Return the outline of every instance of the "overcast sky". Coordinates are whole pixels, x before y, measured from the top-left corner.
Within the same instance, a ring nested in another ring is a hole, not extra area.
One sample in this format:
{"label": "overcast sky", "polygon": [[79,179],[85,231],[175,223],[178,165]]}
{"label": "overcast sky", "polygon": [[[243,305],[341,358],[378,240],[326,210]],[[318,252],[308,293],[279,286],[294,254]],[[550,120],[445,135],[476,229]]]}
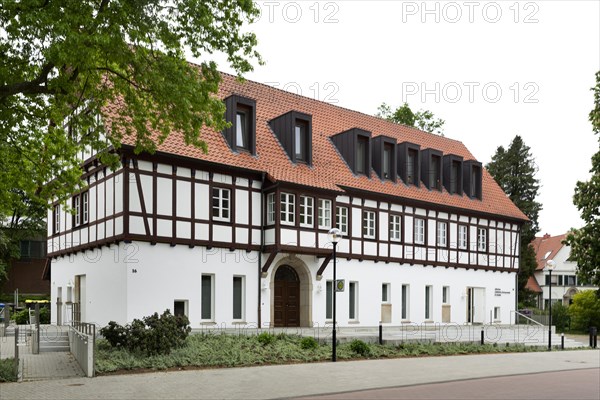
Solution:
{"label": "overcast sky", "polygon": [[[594,73],[600,69],[600,1],[595,1],[439,1],[262,1],[258,3],[262,11],[259,21],[249,27],[259,38],[259,50],[267,64],[257,67],[247,78],[369,114],[375,114],[383,101],[395,108],[406,100],[413,110],[427,109],[446,121],[445,136],[462,141],[478,160],[486,164],[500,145],[507,147],[515,135],[521,135],[535,157],[542,188],[538,200],[544,205],[539,219],[541,232],[556,235],[583,224],[571,200],[576,180],[588,180],[592,154],[598,150],[598,142],[592,131],[587,115],[593,106]],[[222,61],[218,63],[222,71],[231,72]]]}

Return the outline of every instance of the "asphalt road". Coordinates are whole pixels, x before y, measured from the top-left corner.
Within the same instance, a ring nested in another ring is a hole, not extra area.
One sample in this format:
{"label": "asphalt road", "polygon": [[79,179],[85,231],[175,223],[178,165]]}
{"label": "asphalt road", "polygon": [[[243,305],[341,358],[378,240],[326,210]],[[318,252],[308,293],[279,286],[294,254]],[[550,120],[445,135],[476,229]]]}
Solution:
{"label": "asphalt road", "polygon": [[319,396],[302,397],[297,399],[307,400],[344,399],[375,399],[379,400],[392,399],[457,399],[466,400],[471,399],[526,400],[562,400],[566,399],[589,400],[600,400],[600,369],[590,369],[563,371],[467,380],[430,384],[339,393]]}

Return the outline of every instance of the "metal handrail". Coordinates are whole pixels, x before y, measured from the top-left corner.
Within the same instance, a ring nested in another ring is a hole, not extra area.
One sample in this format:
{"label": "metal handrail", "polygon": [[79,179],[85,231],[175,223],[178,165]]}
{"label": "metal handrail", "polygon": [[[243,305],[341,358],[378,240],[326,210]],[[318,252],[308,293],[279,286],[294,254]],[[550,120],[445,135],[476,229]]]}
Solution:
{"label": "metal handrail", "polygon": [[514,311],[514,313],[532,322],[537,325],[541,326],[545,326],[543,324],[537,321],[536,321],[529,317],[517,311]]}

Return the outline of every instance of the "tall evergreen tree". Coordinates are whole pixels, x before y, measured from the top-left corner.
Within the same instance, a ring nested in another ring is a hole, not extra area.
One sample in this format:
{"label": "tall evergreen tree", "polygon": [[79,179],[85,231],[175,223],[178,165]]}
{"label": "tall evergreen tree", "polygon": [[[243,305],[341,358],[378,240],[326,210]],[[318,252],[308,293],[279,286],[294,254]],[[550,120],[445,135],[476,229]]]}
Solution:
{"label": "tall evergreen tree", "polygon": [[[581,282],[595,285],[600,287],[600,144],[599,149],[592,157],[591,179],[586,182],[577,182],[573,201],[580,212],[585,224],[581,229],[574,229],[568,236],[566,241],[571,247],[571,259],[577,263],[578,269],[578,277]],[[592,124],[594,134],[599,135],[599,144],[600,142],[600,70],[596,74],[596,85],[592,90],[594,94],[594,108],[589,115],[589,119]],[[600,294],[600,290],[596,293]]]}
{"label": "tall evergreen tree", "polygon": [[526,302],[531,298],[531,294],[525,287],[530,276],[532,276],[537,266],[536,255],[531,243],[539,229],[538,218],[542,205],[535,200],[539,190],[539,180],[535,178],[537,170],[530,148],[526,145],[521,137],[517,135],[506,150],[503,146],[498,147],[490,163],[486,164],[487,169],[514,203],[530,220],[522,227],[521,234],[519,284],[519,299]]}

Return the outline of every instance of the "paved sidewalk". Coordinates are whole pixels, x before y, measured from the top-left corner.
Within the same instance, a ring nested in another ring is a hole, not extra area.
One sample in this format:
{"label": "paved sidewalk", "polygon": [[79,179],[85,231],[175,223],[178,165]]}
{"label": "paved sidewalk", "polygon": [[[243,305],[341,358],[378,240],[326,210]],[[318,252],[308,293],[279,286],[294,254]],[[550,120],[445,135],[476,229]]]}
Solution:
{"label": "paved sidewalk", "polygon": [[20,356],[22,369],[22,381],[30,381],[79,377],[85,376],[81,368],[72,354],[68,352],[45,352],[38,354],[25,354]]}
{"label": "paved sidewalk", "polygon": [[393,387],[487,377],[517,375],[544,372],[596,368],[600,375],[600,350],[580,350],[527,353],[478,355],[325,363],[302,364],[245,368],[219,369],[106,376],[95,378],[81,378],[61,379],[46,381],[42,384],[38,382],[9,383],[0,385],[0,398],[5,399],[213,399],[265,399],[293,397],[378,388]]}

